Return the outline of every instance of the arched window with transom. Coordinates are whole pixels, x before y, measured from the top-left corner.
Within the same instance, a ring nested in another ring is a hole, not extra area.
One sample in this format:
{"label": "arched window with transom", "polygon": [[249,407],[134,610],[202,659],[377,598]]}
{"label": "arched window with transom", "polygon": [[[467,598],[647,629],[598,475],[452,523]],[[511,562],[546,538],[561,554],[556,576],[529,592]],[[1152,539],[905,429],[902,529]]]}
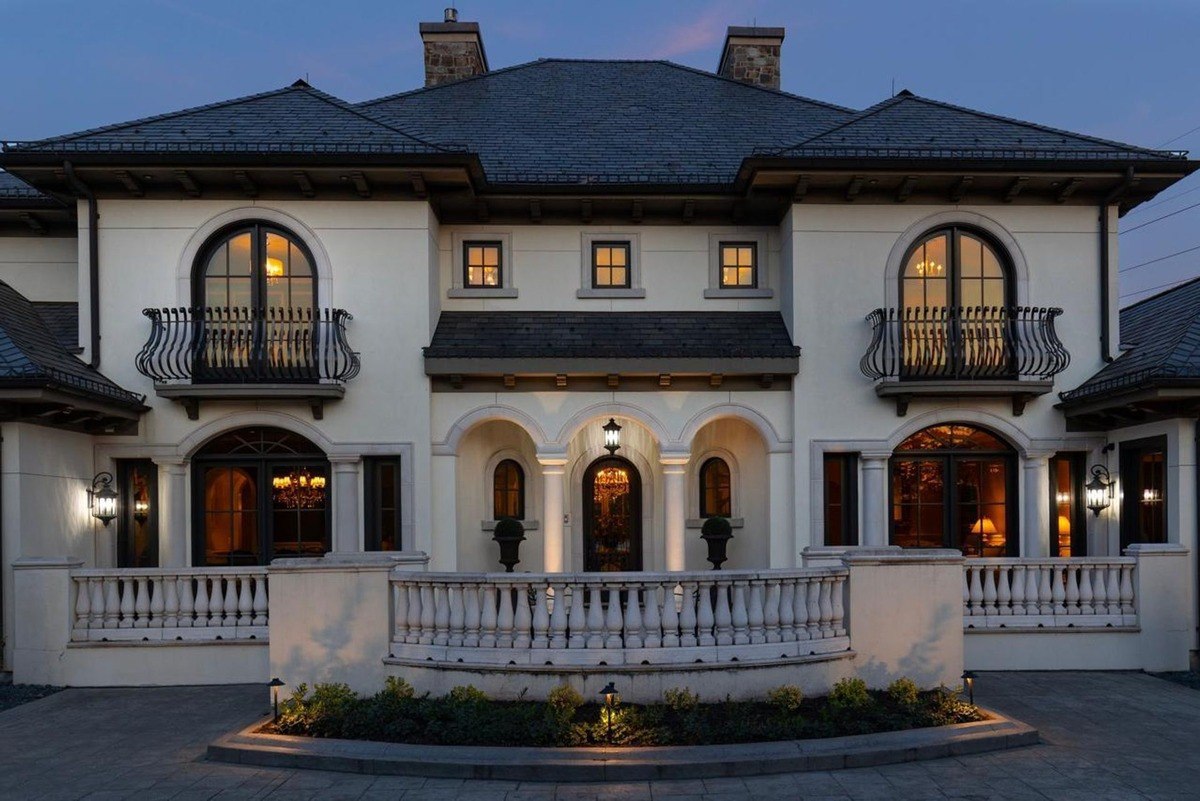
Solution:
{"label": "arched window with transom", "polygon": [[713,457],[706,460],[701,466],[699,475],[700,483],[700,518],[723,517],[728,518],[732,516],[732,500],[731,473],[728,463],[720,457]]}
{"label": "arched window with transom", "polygon": [[193,306],[220,309],[313,309],[317,304],[317,284],[313,258],[306,245],[294,234],[279,226],[263,222],[249,221],[226,227],[213,236],[201,251],[194,271]]}
{"label": "arched window with transom", "polygon": [[510,518],[521,520],[525,519],[525,480],[524,471],[518,462],[512,459],[503,459],[496,465],[493,475],[493,515],[496,520]]}
{"label": "arched window with transom", "polygon": [[891,544],[909,548],[958,548],[967,556],[1001,557],[1017,555],[1017,516],[1016,453],[1008,443],[986,429],[961,422],[931,426],[910,436],[896,448],[891,460],[890,537]]}
{"label": "arched window with transom", "polygon": [[1001,307],[1013,305],[1010,261],[1006,253],[985,234],[969,227],[952,226],[929,232],[911,247],[905,259],[901,279],[901,305],[906,308],[981,307]]}

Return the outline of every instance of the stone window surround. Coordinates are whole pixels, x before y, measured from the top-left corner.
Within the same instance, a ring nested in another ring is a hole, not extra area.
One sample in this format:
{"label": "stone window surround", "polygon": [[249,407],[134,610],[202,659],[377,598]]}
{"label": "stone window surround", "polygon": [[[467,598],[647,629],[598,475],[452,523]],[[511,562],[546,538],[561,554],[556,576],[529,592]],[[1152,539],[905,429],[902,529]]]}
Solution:
{"label": "stone window surround", "polygon": [[[518,298],[518,291],[515,285],[515,267],[512,256],[512,235],[510,231],[471,230],[473,231],[455,231],[452,235],[451,264],[451,286],[447,291],[447,298]],[[496,287],[464,287],[465,270],[464,259],[464,244],[475,241],[486,242],[499,242],[501,246],[501,285]]]}
{"label": "stone window surround", "polygon": [[[576,293],[577,297],[583,299],[644,298],[646,294],[642,284],[640,249],[640,235],[635,232],[630,233],[614,232],[582,232],[581,237],[581,251],[580,255],[581,273],[580,289]],[[592,245],[599,242],[627,242],[629,246],[629,266],[630,287],[592,287]]]}
{"label": "stone window surround", "polygon": [[744,527],[744,519],[741,515],[741,485],[738,461],[730,451],[719,447],[708,449],[689,461],[687,479],[688,511],[690,515],[685,522],[685,527],[689,529],[700,529],[706,520],[699,515],[700,499],[700,469],[710,458],[720,458],[729,466],[730,476],[731,514],[729,519],[732,528],[738,529]]}
{"label": "stone window surround", "polygon": [[[729,231],[709,233],[709,283],[702,296],[707,299],[729,299],[770,298],[774,297],[774,291],[769,285],[769,271],[768,266],[770,255],[768,248],[768,233],[764,231]],[[745,242],[754,243],[756,247],[756,287],[721,287],[721,259],[720,247],[722,242]]]}
{"label": "stone window surround", "polygon": [[481,520],[481,531],[492,532],[498,522],[494,515],[493,500],[493,481],[496,468],[503,460],[511,460],[517,463],[522,470],[525,514],[525,518],[521,521],[526,531],[537,531],[540,527],[540,521],[533,516],[540,507],[540,500],[535,492],[534,480],[541,478],[541,469],[531,473],[529,461],[517,450],[510,448],[504,448],[492,454],[486,464],[483,477],[485,510],[493,512],[492,518]]}

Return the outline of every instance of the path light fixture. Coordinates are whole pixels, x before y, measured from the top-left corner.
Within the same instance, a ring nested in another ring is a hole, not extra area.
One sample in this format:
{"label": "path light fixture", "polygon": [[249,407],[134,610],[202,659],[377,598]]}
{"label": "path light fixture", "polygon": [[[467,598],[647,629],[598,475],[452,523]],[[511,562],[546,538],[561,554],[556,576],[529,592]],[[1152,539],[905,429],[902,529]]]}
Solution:
{"label": "path light fixture", "polygon": [[87,491],[88,497],[88,508],[92,515],[99,520],[107,527],[111,521],[117,517],[117,507],[118,493],[113,487],[113,475],[108,472],[101,472],[94,477],[91,486]]}
{"label": "path light fixture", "polygon": [[1110,505],[1113,494],[1114,483],[1107,468],[1097,463],[1090,468],[1091,478],[1085,485],[1087,508],[1092,511],[1094,515],[1098,517],[1102,511]]}
{"label": "path light fixture", "polygon": [[272,688],[273,696],[273,722],[277,723],[279,719],[279,688],[286,685],[279,677],[273,677],[268,686]]}
{"label": "path light fixture", "polygon": [[619,701],[619,695],[613,682],[609,681],[605,687],[598,693],[604,698],[604,712],[607,723],[607,729],[606,740],[611,746],[612,742],[612,725],[613,717],[616,706]]}
{"label": "path light fixture", "polygon": [[708,550],[707,560],[713,565],[713,570],[720,570],[723,562],[727,560],[727,549],[728,541],[733,537],[732,526],[729,520],[723,517],[717,516],[707,518],[701,528],[701,537],[706,543]]}
{"label": "path light fixture", "polygon": [[968,695],[969,703],[974,706],[973,688],[976,677],[975,673],[965,669],[961,677],[965,689]]}
{"label": "path light fixture", "polygon": [[512,573],[516,564],[520,563],[519,554],[520,545],[525,539],[524,527],[520,520],[512,518],[504,518],[496,522],[492,539],[500,545],[500,562],[505,568],[505,572]]}
{"label": "path light fixture", "polygon": [[610,455],[615,455],[616,451],[620,448],[620,434],[622,427],[614,421],[616,420],[610,417],[608,423],[603,426],[604,435],[605,449],[609,451]]}

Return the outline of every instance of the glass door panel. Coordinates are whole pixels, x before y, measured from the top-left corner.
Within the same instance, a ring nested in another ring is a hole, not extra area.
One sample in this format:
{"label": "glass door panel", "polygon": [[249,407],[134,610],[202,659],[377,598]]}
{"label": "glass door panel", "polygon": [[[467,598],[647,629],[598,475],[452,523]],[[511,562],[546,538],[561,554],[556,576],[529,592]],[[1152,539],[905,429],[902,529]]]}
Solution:
{"label": "glass door panel", "polygon": [[206,565],[256,565],[261,563],[258,517],[257,469],[253,467],[233,466],[215,466],[204,469],[204,510],[203,514],[205,558]]}
{"label": "glass door panel", "polygon": [[309,464],[305,465],[278,465],[271,467],[271,499],[270,508],[272,552],[275,557],[319,556],[328,550],[329,536],[328,523],[328,475],[324,465]]}

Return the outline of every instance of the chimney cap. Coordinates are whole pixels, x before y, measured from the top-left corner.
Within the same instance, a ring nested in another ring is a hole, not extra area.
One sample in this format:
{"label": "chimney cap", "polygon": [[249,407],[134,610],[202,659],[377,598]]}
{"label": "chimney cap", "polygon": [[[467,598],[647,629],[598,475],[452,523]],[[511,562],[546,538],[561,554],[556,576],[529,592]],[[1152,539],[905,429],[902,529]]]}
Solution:
{"label": "chimney cap", "polygon": [[782,42],[785,37],[785,27],[737,26],[728,26],[725,42],[727,46],[731,38],[749,38],[776,39]]}
{"label": "chimney cap", "polygon": [[456,7],[451,6],[444,9],[444,21],[449,23],[458,22],[458,13]]}

